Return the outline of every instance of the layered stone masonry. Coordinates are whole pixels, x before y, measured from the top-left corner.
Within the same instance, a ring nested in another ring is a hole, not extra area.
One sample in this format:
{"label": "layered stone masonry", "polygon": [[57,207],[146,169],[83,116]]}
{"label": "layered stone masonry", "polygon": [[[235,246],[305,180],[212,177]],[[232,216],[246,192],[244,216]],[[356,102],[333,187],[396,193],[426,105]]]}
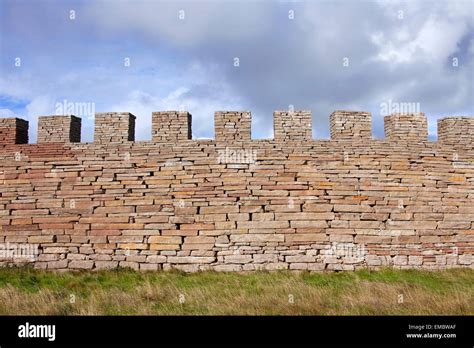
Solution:
{"label": "layered stone masonry", "polygon": [[[332,139],[343,140],[343,139],[352,140],[356,138],[368,140],[372,140],[371,118],[371,114],[368,112],[359,112],[338,110],[333,112],[330,116],[330,130]],[[387,126],[391,129],[393,125]]]}
{"label": "layered stone masonry", "polygon": [[312,140],[312,119],[310,111],[274,111],[274,137],[276,141],[297,140]]}
{"label": "layered stone masonry", "polygon": [[[190,114],[174,112],[154,113],[153,141],[132,142],[135,117],[128,113],[96,114],[95,143],[74,143],[61,136],[62,141],[25,144],[25,123],[16,119],[0,119],[0,134],[23,134],[23,136],[1,136],[0,141],[0,264],[31,262],[39,269],[96,269],[126,267],[143,270],[165,269],[235,271],[264,269],[325,270],[349,270],[387,266],[402,268],[442,269],[450,267],[474,267],[474,147],[472,141],[455,142],[456,138],[468,139],[473,133],[472,118],[461,117],[439,120],[439,141],[426,141],[427,123],[421,115],[396,115],[386,118],[387,139],[375,140],[370,137],[370,113],[338,111],[331,115],[331,140],[312,140],[307,129],[311,115],[301,110],[290,113],[275,112],[286,124],[275,132],[275,139],[252,140],[250,136],[251,117],[249,112],[218,112],[215,116],[216,140],[190,140]],[[293,130],[291,124],[302,126],[305,130]],[[182,128],[170,127],[177,121]]]}
{"label": "layered stone masonry", "polygon": [[474,143],[474,118],[464,117],[456,117],[448,117],[438,120],[438,135],[439,141],[443,142],[447,142],[462,143],[470,144]]}
{"label": "layered stone masonry", "polygon": [[69,116],[40,116],[38,119],[38,134],[37,141],[38,143],[55,142],[81,142],[81,118],[71,115]]}
{"label": "layered stone masonry", "polygon": [[135,137],[135,124],[136,116],[127,112],[122,113],[95,113],[95,123],[94,142],[110,144],[116,143],[120,143],[128,141],[134,141]]}
{"label": "layered stone masonry", "polygon": [[28,134],[29,122],[25,120],[17,118],[0,118],[0,144],[28,144]]}
{"label": "layered stone masonry", "polygon": [[428,136],[427,120],[424,113],[414,113],[410,114],[394,114],[384,117],[385,124],[384,122],[385,135],[387,139],[392,140],[421,141],[427,140]]}
{"label": "layered stone masonry", "polygon": [[215,138],[216,142],[246,142],[251,140],[251,117],[250,112],[246,111],[241,112],[237,111],[219,111],[215,113],[214,121],[215,129]]}
{"label": "layered stone masonry", "polygon": [[188,112],[170,111],[164,112],[152,112],[152,140],[157,141],[167,141],[172,142],[192,139],[191,116]]}

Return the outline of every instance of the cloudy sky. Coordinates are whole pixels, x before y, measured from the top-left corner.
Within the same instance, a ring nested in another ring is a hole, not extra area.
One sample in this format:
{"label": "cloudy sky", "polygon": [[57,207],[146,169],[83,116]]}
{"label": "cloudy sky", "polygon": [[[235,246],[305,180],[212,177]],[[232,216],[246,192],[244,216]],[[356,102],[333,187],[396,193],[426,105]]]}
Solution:
{"label": "cloudy sky", "polygon": [[[36,116],[56,114],[65,102],[87,105],[97,111],[129,111],[137,116],[137,140],[151,139],[151,111],[185,109],[193,114],[193,134],[195,138],[214,137],[213,114],[215,110],[251,110],[253,115],[252,134],[254,138],[271,138],[273,134],[272,110],[297,109],[310,109],[313,115],[313,138],[329,138],[329,114],[336,109],[372,111],[374,137],[383,138],[383,110],[388,104],[415,103],[429,118],[430,138],[436,137],[436,118],[452,115],[474,115],[474,0],[430,1],[256,1],[112,1],[0,0],[0,116],[17,116],[30,120],[30,140],[36,142]],[[83,111],[83,141],[93,140],[93,118]]]}

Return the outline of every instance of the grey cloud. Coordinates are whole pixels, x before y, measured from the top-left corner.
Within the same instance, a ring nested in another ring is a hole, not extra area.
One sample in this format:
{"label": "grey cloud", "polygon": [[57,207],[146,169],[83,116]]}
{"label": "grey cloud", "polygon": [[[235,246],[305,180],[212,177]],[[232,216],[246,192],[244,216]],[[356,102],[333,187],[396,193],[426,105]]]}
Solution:
{"label": "grey cloud", "polygon": [[[420,1],[317,1],[287,2],[239,1],[157,2],[141,1],[112,3],[107,1],[84,4],[78,7],[83,33],[93,33],[99,46],[92,46],[88,57],[101,58],[100,51],[105,53],[99,69],[83,68],[85,78],[76,89],[90,89],[101,101],[99,107],[134,107],[141,102],[149,107],[174,106],[181,102],[194,114],[197,136],[212,136],[212,108],[227,109],[238,107],[252,111],[254,119],[254,137],[269,136],[272,126],[272,111],[293,105],[298,109],[311,109],[313,113],[314,136],[328,137],[328,116],[335,109],[361,109],[373,112],[376,137],[384,134],[379,104],[390,100],[404,102],[419,102],[423,111],[430,115],[430,130],[436,117],[443,115],[474,113],[473,98],[473,17],[469,1]],[[105,52],[121,56],[131,51],[137,74],[125,74],[111,63]],[[178,87],[186,87],[186,92],[168,104],[162,98]],[[455,55],[459,56],[460,66],[454,69],[448,60]],[[178,20],[178,10],[185,10],[186,20]],[[288,10],[295,10],[295,20],[288,20]],[[342,67],[343,57],[349,58],[349,67]],[[132,90],[139,90],[144,93],[129,97]],[[240,67],[233,66],[235,56],[240,59]],[[198,65],[197,73],[189,69],[194,63]],[[404,19],[396,18],[401,9]]]}

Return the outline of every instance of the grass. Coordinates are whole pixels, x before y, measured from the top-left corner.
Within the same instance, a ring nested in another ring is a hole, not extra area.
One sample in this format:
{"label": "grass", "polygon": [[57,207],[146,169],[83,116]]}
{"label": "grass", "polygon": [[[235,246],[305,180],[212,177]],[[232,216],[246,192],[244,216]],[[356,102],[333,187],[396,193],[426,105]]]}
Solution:
{"label": "grass", "polygon": [[453,269],[442,271],[429,271],[384,269],[377,271],[362,270],[354,272],[330,273],[286,272],[221,273],[207,272],[188,274],[177,272],[138,272],[127,269],[90,272],[50,272],[28,268],[1,268],[0,273],[0,315],[7,315],[443,315],[474,315],[474,269]]}

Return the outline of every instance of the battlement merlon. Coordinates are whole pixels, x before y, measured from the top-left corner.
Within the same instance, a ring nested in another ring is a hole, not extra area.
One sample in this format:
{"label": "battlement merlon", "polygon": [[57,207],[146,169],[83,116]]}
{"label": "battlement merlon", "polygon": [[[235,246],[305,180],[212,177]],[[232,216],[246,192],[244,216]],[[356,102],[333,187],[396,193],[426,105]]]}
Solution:
{"label": "battlement merlon", "polygon": [[38,143],[59,142],[81,142],[81,118],[71,115],[54,115],[52,116],[39,116],[38,121],[38,134],[37,141]]}
{"label": "battlement merlon", "polygon": [[175,142],[188,140],[192,139],[192,116],[189,112],[183,111],[161,111],[161,112],[152,112],[152,140],[156,142]]}
{"label": "battlement merlon", "polygon": [[358,140],[362,139],[367,140],[372,140],[372,131],[371,112],[357,111],[335,110],[330,116],[330,132],[332,140]]}
{"label": "battlement merlon", "polygon": [[28,138],[29,122],[26,120],[18,118],[0,118],[0,145],[23,144],[28,144]]}
{"label": "battlement merlon", "polygon": [[251,111],[217,111],[214,116],[215,140],[217,143],[234,142],[242,142],[251,141]]}
{"label": "battlement merlon", "polygon": [[428,125],[426,115],[420,112],[421,113],[397,114],[392,114],[384,117],[384,126],[385,136],[388,141],[427,141],[428,137]]}
{"label": "battlement merlon", "polygon": [[445,143],[470,144],[474,143],[474,117],[456,116],[450,116],[438,120],[438,141]]}
{"label": "battlement merlon", "polygon": [[99,143],[121,143],[135,140],[135,124],[136,116],[128,112],[111,112],[107,113],[95,113],[95,121],[94,142]]}
{"label": "battlement merlon", "polygon": [[273,113],[274,125],[274,137],[275,141],[290,141],[294,140],[301,141],[312,140],[312,116],[311,111],[305,110],[300,110],[298,111],[276,111]]}

